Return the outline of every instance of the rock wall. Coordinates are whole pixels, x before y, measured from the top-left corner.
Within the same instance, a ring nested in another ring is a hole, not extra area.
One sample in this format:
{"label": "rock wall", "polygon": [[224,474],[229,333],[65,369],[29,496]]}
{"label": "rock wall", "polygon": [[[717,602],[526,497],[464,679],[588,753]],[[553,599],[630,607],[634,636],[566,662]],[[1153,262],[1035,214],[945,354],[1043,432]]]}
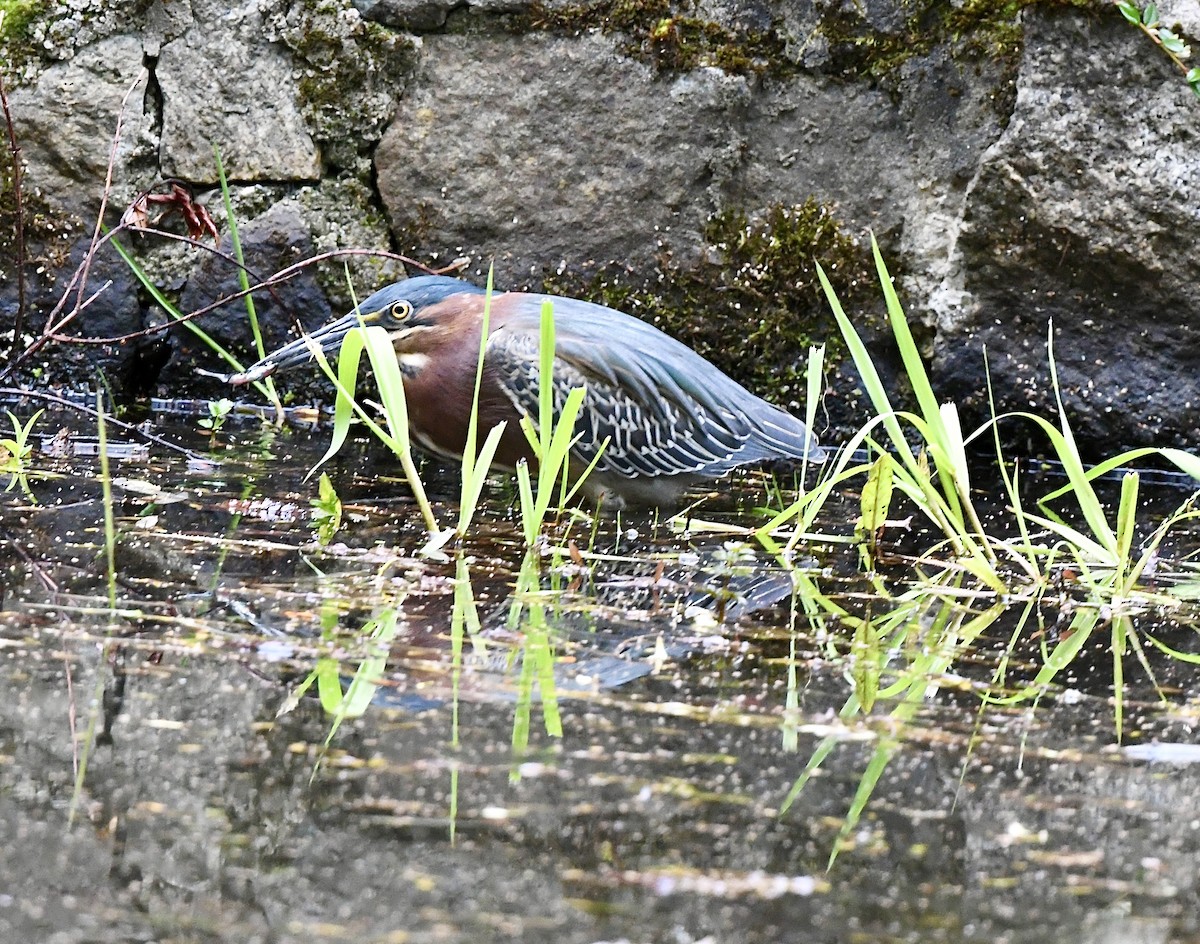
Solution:
{"label": "rock wall", "polygon": [[[538,287],[548,280],[600,298],[614,269],[645,298],[731,249],[712,238],[712,219],[733,213],[753,221],[774,209],[817,201],[861,247],[854,260],[825,258],[869,319],[875,303],[864,233],[874,230],[901,284],[910,315],[924,324],[939,390],[978,418],[985,411],[983,347],[1004,408],[1044,407],[1050,400],[1044,338],[1053,318],[1061,380],[1085,441],[1101,446],[1145,442],[1194,444],[1200,415],[1195,358],[1197,250],[1192,246],[1200,157],[1194,145],[1200,105],[1174,67],[1111,7],[1026,6],[1014,22],[1005,11],[881,0],[845,5],[779,0],[549,0],[356,0],[254,0],[232,9],[200,0],[74,0],[40,6],[4,37],[4,73],[26,168],[32,325],[38,327],[87,244],[99,205],[121,101],[127,100],[109,200],[109,225],[138,193],[169,177],[185,181],[226,231],[212,147],[219,146],[252,272],[262,276],[302,255],[350,247],[398,250],[434,267],[466,258],[466,276],[481,278],[492,261],[501,286]],[[179,396],[217,392],[192,372],[217,362],[178,330],[166,347],[142,340],[103,348],[99,364],[119,389]],[[136,236],[126,240],[165,293],[194,309],[235,284],[228,263],[197,248]],[[77,334],[114,336],[162,321],[162,314],[110,251],[94,261],[89,284],[113,283],[72,328]],[[310,327],[349,303],[341,263],[331,263],[276,291],[265,305],[269,344],[283,340],[296,320]],[[95,363],[96,348],[73,348],[40,364],[53,380],[79,381]],[[352,272],[360,296],[402,272],[396,261],[355,259]],[[239,302],[207,322],[228,344],[250,354]],[[766,298],[717,332],[754,334],[783,302]],[[826,325],[821,297],[805,282],[785,304],[793,315]],[[0,282],[0,305],[16,310],[11,235],[0,232],[7,258]],[[843,377],[830,394],[835,419],[851,422],[854,380]],[[1166,9],[1186,29],[1200,21],[1195,3]],[[0,197],[0,222],[11,229],[10,187]],[[798,347],[770,355],[800,363],[807,353]]]}

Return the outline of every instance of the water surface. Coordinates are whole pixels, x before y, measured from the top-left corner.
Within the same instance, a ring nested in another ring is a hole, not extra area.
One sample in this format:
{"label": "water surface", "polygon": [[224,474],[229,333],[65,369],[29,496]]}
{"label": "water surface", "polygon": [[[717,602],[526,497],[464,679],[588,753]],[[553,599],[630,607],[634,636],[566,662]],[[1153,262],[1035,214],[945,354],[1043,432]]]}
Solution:
{"label": "water surface", "polygon": [[[361,442],[328,466],[344,505],[344,526],[326,548],[314,540],[307,470],[325,450],[325,433],[236,426],[211,439],[174,420],[157,432],[209,458],[204,464],[153,446],[146,457],[114,461],[116,609],[109,604],[101,490],[94,456],[38,461],[62,475],[4,495],[0,654],[0,941],[129,942],[760,942],[799,941],[1160,942],[1200,940],[1197,705],[1189,667],[1155,661],[1165,703],[1132,667],[1127,673],[1125,747],[1114,742],[1111,659],[1102,645],[1082,659],[1068,684],[1039,703],[981,712],[972,684],[991,674],[1005,631],[999,625],[903,729],[880,720],[845,726],[836,717],[850,690],[840,642],[804,619],[786,571],[732,535],[680,531],[645,518],[553,527],[531,587],[515,594],[525,557],[510,487],[496,483],[458,562],[420,559],[421,521],[393,462]],[[336,727],[314,692],[296,693],[319,659],[337,660],[344,686],[372,650],[355,632],[387,609],[399,614],[373,705]],[[898,748],[833,869],[825,868],[869,756],[883,738]],[[806,547],[800,564],[849,602],[862,594],[844,550]],[[761,479],[746,478],[704,509],[712,520],[756,524],[753,507],[769,500]],[[816,745],[831,732],[844,739],[784,814],[780,809]],[[453,604],[466,572],[479,627],[454,653]],[[439,512],[449,520],[458,488],[451,472],[426,469]],[[852,531],[854,495],[832,505],[831,530]],[[96,736],[81,787],[74,786],[90,731]],[[1181,629],[1175,645],[1196,647]]]}

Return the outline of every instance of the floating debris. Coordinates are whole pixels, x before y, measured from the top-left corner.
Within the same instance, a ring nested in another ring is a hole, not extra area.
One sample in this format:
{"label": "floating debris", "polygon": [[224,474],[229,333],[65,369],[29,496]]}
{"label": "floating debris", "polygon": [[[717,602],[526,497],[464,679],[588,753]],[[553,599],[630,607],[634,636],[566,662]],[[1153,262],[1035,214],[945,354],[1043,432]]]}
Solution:
{"label": "floating debris", "polygon": [[[39,448],[42,455],[53,458],[90,457],[100,455],[99,439],[92,437],[79,436],[64,428],[55,435],[42,437]],[[106,444],[106,454],[109,459],[119,460],[148,461],[150,457],[150,448],[148,444],[116,441],[109,439]]]}
{"label": "floating debris", "polygon": [[1200,744],[1167,742],[1153,742],[1142,744],[1125,746],[1121,751],[1127,758],[1155,763],[1166,763],[1182,765],[1200,763]]}

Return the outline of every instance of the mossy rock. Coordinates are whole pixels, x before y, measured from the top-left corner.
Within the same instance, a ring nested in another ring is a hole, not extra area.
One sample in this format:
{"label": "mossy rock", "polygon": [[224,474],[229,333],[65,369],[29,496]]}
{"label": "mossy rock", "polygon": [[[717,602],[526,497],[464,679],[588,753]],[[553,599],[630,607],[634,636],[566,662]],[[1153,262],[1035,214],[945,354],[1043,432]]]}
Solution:
{"label": "mossy rock", "polygon": [[703,234],[708,247],[700,261],[684,266],[664,256],[655,272],[639,281],[612,266],[592,275],[568,271],[545,278],[546,290],[593,300],[652,322],[721,367],[742,384],[785,405],[803,399],[808,347],[826,343],[830,359],[845,351],[817,277],[817,263],[823,267],[848,311],[861,304],[874,306],[878,290],[865,248],[842,228],[831,209],[811,199],[797,206],[774,206],[756,213],[727,211],[711,216]]}
{"label": "mossy rock", "polygon": [[601,0],[576,6],[550,4],[535,0],[526,14],[516,20],[516,28],[523,30],[541,30],[570,34],[593,29],[627,37],[621,52],[635,59],[649,62],[662,71],[684,71],[707,66],[719,68],[731,74],[779,73],[793,68],[785,57],[785,41],[775,30],[717,23],[701,16],[695,0]]}

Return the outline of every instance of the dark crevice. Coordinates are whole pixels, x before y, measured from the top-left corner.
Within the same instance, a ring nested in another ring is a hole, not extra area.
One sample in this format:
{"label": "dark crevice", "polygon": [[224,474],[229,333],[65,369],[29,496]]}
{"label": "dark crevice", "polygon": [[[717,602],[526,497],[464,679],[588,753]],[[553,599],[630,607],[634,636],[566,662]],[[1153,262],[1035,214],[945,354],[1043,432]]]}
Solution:
{"label": "dark crevice", "polygon": [[164,105],[161,87],[157,79],[156,71],[158,57],[146,53],[143,57],[143,65],[147,72],[147,86],[143,101],[143,113],[152,117],[152,130],[155,135],[161,135],[163,126]]}
{"label": "dark crevice", "polygon": [[[159,374],[171,357],[171,348],[166,333],[150,336],[138,342],[125,362],[121,377],[122,389],[135,399],[146,397],[153,392]],[[161,139],[164,119],[164,98],[156,72],[159,56],[143,54],[143,65],[147,73],[147,82],[143,102],[143,113],[151,118],[151,129],[156,138]],[[139,289],[137,294],[143,328],[154,327],[159,320],[156,314],[158,307],[146,291]],[[157,176],[161,177],[161,168],[156,158],[153,166]]]}

